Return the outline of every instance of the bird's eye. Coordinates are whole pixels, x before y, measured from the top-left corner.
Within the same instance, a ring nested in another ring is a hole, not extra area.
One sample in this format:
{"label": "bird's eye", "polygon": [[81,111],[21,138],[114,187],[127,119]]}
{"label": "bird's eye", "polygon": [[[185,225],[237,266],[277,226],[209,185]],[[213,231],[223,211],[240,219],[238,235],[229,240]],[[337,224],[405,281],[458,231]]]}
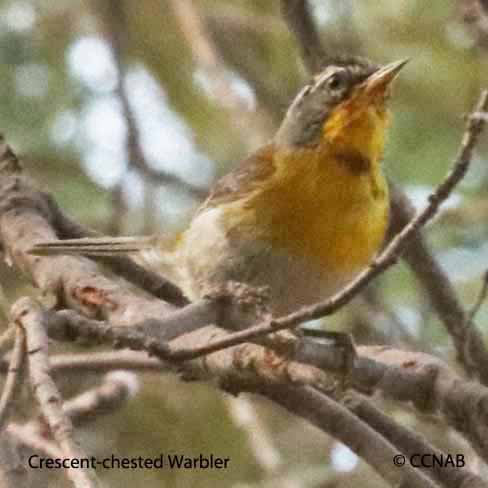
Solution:
{"label": "bird's eye", "polygon": [[342,87],[343,89],[345,78],[338,73],[336,73],[331,75],[328,79],[327,84],[328,88],[335,91],[341,89]]}

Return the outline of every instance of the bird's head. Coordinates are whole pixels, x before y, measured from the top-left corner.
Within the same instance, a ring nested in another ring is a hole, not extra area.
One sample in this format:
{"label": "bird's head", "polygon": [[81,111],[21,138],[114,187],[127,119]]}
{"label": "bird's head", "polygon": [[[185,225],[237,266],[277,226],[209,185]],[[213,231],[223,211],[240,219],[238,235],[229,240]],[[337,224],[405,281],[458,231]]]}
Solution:
{"label": "bird's head", "polygon": [[389,95],[391,83],[408,60],[402,60],[379,67],[363,59],[344,60],[340,59],[332,62],[307,85],[298,94],[291,105],[275,137],[275,142],[280,146],[311,148],[318,146],[323,143],[348,147],[366,154],[374,149],[369,147],[379,138],[382,146],[383,135],[388,119],[386,103]]}

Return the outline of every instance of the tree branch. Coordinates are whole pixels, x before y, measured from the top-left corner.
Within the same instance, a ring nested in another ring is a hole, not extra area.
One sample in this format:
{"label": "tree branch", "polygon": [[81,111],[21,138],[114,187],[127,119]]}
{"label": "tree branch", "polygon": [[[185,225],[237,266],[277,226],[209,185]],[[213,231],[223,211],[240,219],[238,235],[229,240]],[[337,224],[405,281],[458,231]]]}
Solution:
{"label": "tree branch", "polygon": [[25,356],[25,336],[23,330],[19,327],[15,327],[14,330],[16,331],[14,348],[13,349],[8,370],[7,376],[0,400],[0,432],[4,429],[10,414],[12,410],[15,397],[20,389],[21,379],[23,371],[23,367]]}
{"label": "tree branch", "polygon": [[[349,411],[353,412],[359,418],[399,449],[407,458],[409,462],[412,456],[418,456],[427,453],[445,459],[447,454],[432,446],[421,434],[405,428],[396,422],[390,417],[379,410],[373,404],[357,394],[350,392],[344,402]],[[420,467],[429,478],[447,488],[456,488],[464,486],[472,488],[483,488],[487,483],[464,467],[454,465]]]}
{"label": "tree branch", "polygon": [[[435,311],[449,333],[456,351],[458,360],[469,375],[477,375],[483,385],[488,385],[488,355],[483,338],[472,320],[467,328],[468,321],[466,312],[449,278],[431,253],[424,237],[418,232],[404,253],[404,259],[410,266]],[[408,197],[394,187],[392,198],[393,230],[398,230],[404,227],[414,212]]]}
{"label": "tree branch", "polygon": [[130,166],[137,169],[144,177],[158,184],[175,184],[198,199],[202,199],[207,196],[208,190],[196,187],[188,183],[171,173],[158,169],[152,168],[146,159],[143,150],[139,130],[130,104],[125,82],[127,68],[125,62],[127,43],[127,22],[125,6],[116,0],[110,0],[103,5],[98,5],[98,10],[104,22],[106,38],[111,47],[116,66],[117,78],[117,85],[115,91],[121,103],[123,115],[127,125],[127,152]]}
{"label": "tree branch", "polygon": [[64,402],[63,407],[64,413],[76,427],[84,425],[93,421],[103,415],[110,414],[120,409],[126,404],[127,400],[135,395],[139,388],[139,383],[135,374],[125,371],[112,371],[104,376],[102,383],[98,386],[82,393]]}
{"label": "tree branch", "polygon": [[[53,436],[60,448],[64,457],[79,459],[88,457],[74,439],[72,423],[64,413],[62,407],[62,398],[49,373],[47,326],[40,306],[30,298],[22,298],[12,306],[11,312],[14,322],[25,331],[28,356],[30,382],[36,399]],[[94,488],[101,486],[93,469],[68,469],[67,473],[76,488]]]}
{"label": "tree branch", "polygon": [[348,446],[352,451],[365,460],[393,486],[400,487],[432,487],[436,486],[426,475],[408,464],[399,469],[393,464],[393,457],[399,453],[394,446],[372,428],[344,407],[309,387],[295,388],[281,385],[272,387],[268,386],[258,390],[291,412],[307,419],[313,424],[325,431]]}
{"label": "tree branch", "polygon": [[216,46],[208,32],[203,18],[199,14],[192,0],[170,0],[169,4],[182,35],[193,55],[196,68],[203,72],[210,81],[213,98],[229,113],[229,122],[236,127],[236,133],[241,134],[241,138],[246,147],[251,150],[261,146],[266,142],[272,125],[270,116],[263,110],[251,110],[246,100],[236,92],[232,85],[229,72],[226,68]]}
{"label": "tree branch", "polygon": [[312,74],[318,72],[325,63],[328,56],[323,46],[313,18],[310,11],[310,6],[308,0],[281,0],[281,7],[282,15],[289,29],[296,37],[303,61],[308,71]]}

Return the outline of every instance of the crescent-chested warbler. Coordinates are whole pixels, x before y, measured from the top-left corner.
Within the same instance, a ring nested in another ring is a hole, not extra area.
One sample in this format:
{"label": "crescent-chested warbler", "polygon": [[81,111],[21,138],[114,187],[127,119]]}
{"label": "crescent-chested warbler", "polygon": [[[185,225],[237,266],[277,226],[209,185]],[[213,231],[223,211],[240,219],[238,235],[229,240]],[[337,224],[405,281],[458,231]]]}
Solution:
{"label": "crescent-chested warbler", "polygon": [[407,60],[403,60],[379,67],[362,58],[333,60],[298,93],[288,110],[281,125],[272,139],[216,183],[207,199],[198,210],[185,231],[171,239],[167,236],[75,239],[38,243],[31,251],[36,254],[65,254],[108,255],[122,253],[137,253],[140,262],[162,274],[179,286],[190,300],[195,300],[229,281],[241,282],[254,287],[269,286],[271,312],[283,314],[332,295],[366,267],[382,244],[388,223],[389,205],[388,187],[381,166],[388,116],[387,103],[391,84]]}

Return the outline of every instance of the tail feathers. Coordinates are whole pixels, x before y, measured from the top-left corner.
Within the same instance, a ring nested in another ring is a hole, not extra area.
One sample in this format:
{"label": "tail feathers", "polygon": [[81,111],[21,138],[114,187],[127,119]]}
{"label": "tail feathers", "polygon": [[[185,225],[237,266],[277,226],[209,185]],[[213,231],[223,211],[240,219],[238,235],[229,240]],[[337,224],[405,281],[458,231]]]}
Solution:
{"label": "tail feathers", "polygon": [[71,239],[42,242],[35,244],[29,251],[31,254],[44,256],[66,254],[73,255],[96,256],[108,256],[124,254],[138,253],[144,250],[152,248],[155,244],[155,237],[118,237],[116,238],[104,237],[94,238]]}

